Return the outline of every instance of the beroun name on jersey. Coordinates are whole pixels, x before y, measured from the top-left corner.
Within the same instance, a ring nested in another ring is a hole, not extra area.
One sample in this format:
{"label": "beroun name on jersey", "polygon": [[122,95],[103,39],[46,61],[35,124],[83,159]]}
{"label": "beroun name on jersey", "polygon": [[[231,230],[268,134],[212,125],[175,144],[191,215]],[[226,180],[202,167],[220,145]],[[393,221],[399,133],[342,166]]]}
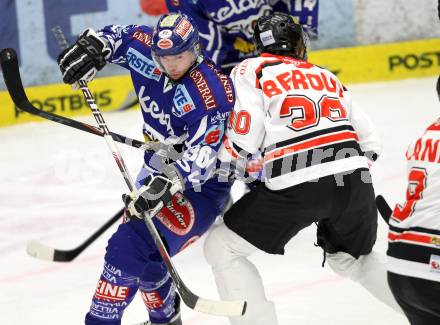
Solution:
{"label": "beroun name on jersey", "polygon": [[399,274],[440,282],[440,207],[438,200],[440,189],[440,119],[427,128],[423,135],[409,146],[406,154],[408,178],[408,186],[404,205],[397,204],[391,216],[389,224],[390,228],[389,233],[388,265],[389,271]]}
{"label": "beroun name on jersey", "polygon": [[[272,190],[278,190],[325,176],[361,168],[368,168],[368,157],[374,160],[381,151],[381,145],[371,122],[360,109],[353,104],[349,93],[335,76],[329,71],[302,60],[265,53],[259,57],[245,60],[232,71],[231,76],[238,93],[234,110],[229,121],[229,126],[232,130],[228,139],[224,141],[224,149],[220,153],[222,162],[238,156],[245,157],[258,151],[264,152],[264,161],[266,186]],[[307,97],[302,91],[307,89]]]}

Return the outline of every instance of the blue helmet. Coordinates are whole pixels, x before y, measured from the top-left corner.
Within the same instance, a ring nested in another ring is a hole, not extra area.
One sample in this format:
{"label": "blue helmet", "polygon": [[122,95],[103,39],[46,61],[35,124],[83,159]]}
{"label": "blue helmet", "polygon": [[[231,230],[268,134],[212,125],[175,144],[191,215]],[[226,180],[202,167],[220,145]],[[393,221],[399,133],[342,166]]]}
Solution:
{"label": "blue helmet", "polygon": [[197,26],[189,16],[179,13],[171,13],[162,16],[157,23],[156,27],[153,34],[152,47],[152,52],[154,56],[176,55],[185,51],[194,49],[196,57],[200,54],[199,35]]}

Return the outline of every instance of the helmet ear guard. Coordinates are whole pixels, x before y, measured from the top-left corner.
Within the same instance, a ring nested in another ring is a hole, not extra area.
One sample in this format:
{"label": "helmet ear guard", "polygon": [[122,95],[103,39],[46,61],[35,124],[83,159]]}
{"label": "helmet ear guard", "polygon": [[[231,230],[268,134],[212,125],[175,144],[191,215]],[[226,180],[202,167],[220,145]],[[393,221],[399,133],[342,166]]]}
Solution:
{"label": "helmet ear guard", "polygon": [[258,51],[276,54],[287,55],[299,59],[305,60],[307,57],[307,51],[309,43],[309,37],[300,24],[297,24],[292,16],[282,13],[273,13],[275,14],[260,17],[255,24],[254,33],[254,42]]}

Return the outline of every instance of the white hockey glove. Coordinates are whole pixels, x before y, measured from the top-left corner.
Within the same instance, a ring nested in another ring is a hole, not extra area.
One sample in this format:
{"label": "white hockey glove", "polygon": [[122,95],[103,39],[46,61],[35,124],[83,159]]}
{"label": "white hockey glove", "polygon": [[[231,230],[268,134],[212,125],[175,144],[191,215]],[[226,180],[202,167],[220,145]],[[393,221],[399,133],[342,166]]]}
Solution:
{"label": "white hockey glove", "polygon": [[162,202],[164,206],[171,201],[174,194],[181,189],[180,182],[174,182],[162,174],[151,178],[147,185],[143,186],[136,191],[131,192],[127,194],[123,194],[122,198],[127,210],[129,218],[136,217],[142,219],[141,213],[152,209]]}
{"label": "white hockey glove", "polygon": [[106,64],[105,57],[111,53],[110,49],[107,46],[106,42],[99,37],[93,29],[86,29],[73,45],[63,51],[58,57],[57,61],[63,76],[63,81],[67,84],[73,84],[80,80],[83,80],[87,82],[92,81],[97,72],[103,68]]}

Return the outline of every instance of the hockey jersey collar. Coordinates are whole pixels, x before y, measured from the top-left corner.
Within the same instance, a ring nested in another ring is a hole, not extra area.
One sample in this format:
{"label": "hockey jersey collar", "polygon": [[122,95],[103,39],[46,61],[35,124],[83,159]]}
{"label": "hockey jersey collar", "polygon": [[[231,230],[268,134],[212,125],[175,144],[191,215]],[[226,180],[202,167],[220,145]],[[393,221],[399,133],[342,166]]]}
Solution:
{"label": "hockey jersey collar", "polygon": [[282,62],[289,64],[293,64],[296,66],[300,67],[309,68],[314,65],[306,61],[298,59],[292,58],[293,57],[279,55],[265,52],[264,52],[260,54],[260,57],[267,58],[273,58]]}

